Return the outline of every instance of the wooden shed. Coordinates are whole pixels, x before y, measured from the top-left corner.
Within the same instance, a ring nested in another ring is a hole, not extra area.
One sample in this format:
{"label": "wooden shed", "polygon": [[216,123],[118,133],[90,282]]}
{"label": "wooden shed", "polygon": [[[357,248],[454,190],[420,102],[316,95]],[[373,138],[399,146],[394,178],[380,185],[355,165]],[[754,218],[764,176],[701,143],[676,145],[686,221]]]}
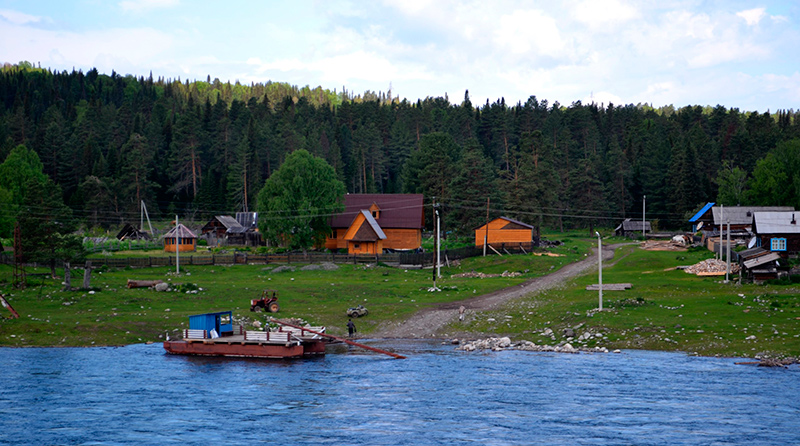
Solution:
{"label": "wooden shed", "polygon": [[487,232],[487,224],[475,229],[475,246],[483,246],[484,239],[488,237],[488,245],[504,244],[530,243],[534,241],[534,237],[535,227],[519,221],[506,217],[499,217],[489,222]]}
{"label": "wooden shed", "polygon": [[649,221],[635,220],[628,218],[621,222],[619,226],[615,228],[615,236],[634,237],[651,232],[651,224]]}
{"label": "wooden shed", "polygon": [[182,252],[187,251],[195,251],[196,249],[197,236],[185,226],[183,224],[179,224],[163,236],[164,244],[164,252],[174,252],[178,251]]}

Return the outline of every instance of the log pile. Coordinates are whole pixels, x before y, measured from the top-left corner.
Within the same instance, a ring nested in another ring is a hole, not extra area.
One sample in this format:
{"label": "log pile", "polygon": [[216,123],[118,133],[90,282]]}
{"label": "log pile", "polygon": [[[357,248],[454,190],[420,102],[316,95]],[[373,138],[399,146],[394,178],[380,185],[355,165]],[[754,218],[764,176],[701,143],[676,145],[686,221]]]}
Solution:
{"label": "log pile", "polygon": [[517,277],[523,274],[520,272],[513,272],[505,271],[501,274],[488,274],[480,272],[472,271],[469,272],[452,275],[451,274],[451,278],[481,278],[504,277]]}
{"label": "log pile", "polygon": [[681,242],[674,240],[663,241],[661,240],[647,240],[640,245],[641,249],[652,251],[672,251],[681,252],[687,250],[686,245]]}

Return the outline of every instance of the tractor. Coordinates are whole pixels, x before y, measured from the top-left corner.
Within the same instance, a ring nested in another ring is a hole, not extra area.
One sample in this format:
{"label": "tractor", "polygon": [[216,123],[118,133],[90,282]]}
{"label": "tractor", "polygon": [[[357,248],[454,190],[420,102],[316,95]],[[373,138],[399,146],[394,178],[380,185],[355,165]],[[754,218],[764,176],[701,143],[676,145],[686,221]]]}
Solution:
{"label": "tractor", "polygon": [[250,310],[254,312],[259,312],[263,309],[272,313],[276,313],[279,311],[278,296],[278,292],[274,290],[267,289],[263,291],[260,299],[251,299],[251,306]]}

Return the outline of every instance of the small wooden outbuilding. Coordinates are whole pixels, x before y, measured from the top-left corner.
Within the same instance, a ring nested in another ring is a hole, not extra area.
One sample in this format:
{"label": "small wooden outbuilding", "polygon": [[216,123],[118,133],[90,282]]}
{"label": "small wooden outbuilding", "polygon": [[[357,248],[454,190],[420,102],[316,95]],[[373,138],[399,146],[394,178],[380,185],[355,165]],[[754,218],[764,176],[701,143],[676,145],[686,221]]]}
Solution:
{"label": "small wooden outbuilding", "polygon": [[643,227],[645,234],[651,232],[651,223],[648,221],[634,220],[627,218],[617,227],[615,229],[615,235],[627,237],[635,237],[643,233]]}
{"label": "small wooden outbuilding", "polygon": [[347,242],[348,249],[348,253],[353,254],[381,254],[383,251],[383,245],[384,241],[387,237],[371,213],[367,210],[362,210],[355,218],[344,237]]}
{"label": "small wooden outbuilding", "polygon": [[163,236],[164,244],[164,252],[174,252],[178,251],[182,252],[187,251],[196,251],[197,236],[185,226],[182,224],[178,224]]}
{"label": "small wooden outbuilding", "polygon": [[488,245],[501,244],[507,244],[530,243],[534,241],[535,231],[536,227],[507,217],[498,217],[487,224],[475,229],[475,246],[484,246],[484,238],[488,238]]}
{"label": "small wooden outbuilding", "polygon": [[126,224],[119,232],[116,237],[119,241],[126,240],[150,240],[151,238],[149,234],[134,227],[130,224]]}

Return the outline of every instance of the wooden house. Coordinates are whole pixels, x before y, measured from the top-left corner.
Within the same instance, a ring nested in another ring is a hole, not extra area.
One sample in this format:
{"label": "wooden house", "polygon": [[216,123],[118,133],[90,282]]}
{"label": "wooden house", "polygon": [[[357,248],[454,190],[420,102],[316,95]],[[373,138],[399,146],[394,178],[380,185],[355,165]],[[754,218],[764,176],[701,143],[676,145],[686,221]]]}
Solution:
{"label": "wooden house", "polygon": [[189,251],[195,251],[196,249],[197,236],[185,226],[183,224],[179,224],[163,236],[165,252],[174,252],[178,251],[182,252]]}
{"label": "wooden house", "polygon": [[491,221],[487,224],[475,229],[475,246],[483,246],[486,238],[489,245],[502,244],[509,244],[530,243],[534,241],[535,227],[506,217],[500,217]]}
{"label": "wooden house", "polygon": [[770,251],[779,253],[782,256],[786,256],[800,252],[800,223],[796,220],[800,216],[800,212],[789,211],[785,212],[755,212],[753,216],[752,228],[756,238],[756,246],[760,246]]}
{"label": "wooden house", "polygon": [[368,210],[362,210],[356,217],[346,232],[344,238],[347,242],[348,253],[353,254],[382,254],[384,247],[384,241],[388,238],[376,220]]}
{"label": "wooden house", "polygon": [[422,194],[347,194],[344,198],[345,211],[331,217],[330,224],[332,233],[326,240],[325,247],[330,250],[345,249],[352,254],[379,254],[386,250],[413,250],[421,247],[422,231],[424,224],[423,199]]}
{"label": "wooden house", "polygon": [[693,232],[702,231],[709,232],[727,230],[727,225],[730,221],[730,230],[742,233],[752,232],[753,214],[756,212],[778,212],[793,211],[794,207],[780,206],[715,206],[715,203],[708,203],[688,221],[693,224]]}
{"label": "wooden house", "polygon": [[643,227],[645,234],[651,232],[651,224],[649,221],[633,220],[627,217],[615,230],[615,235],[627,237],[636,237],[643,234]]}
{"label": "wooden house", "polygon": [[222,239],[226,237],[226,233],[229,229],[243,227],[237,220],[230,216],[220,215],[216,216],[201,228],[201,234],[204,235],[210,234],[219,239]]}

